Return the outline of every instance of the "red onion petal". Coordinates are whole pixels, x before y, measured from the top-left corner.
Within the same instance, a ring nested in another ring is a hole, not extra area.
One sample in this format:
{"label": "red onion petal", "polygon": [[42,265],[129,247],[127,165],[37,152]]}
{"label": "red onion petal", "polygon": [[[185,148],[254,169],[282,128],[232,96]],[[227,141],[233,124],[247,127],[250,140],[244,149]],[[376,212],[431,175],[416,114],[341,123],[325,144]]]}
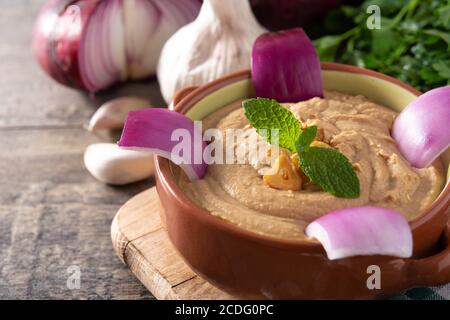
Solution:
{"label": "red onion petal", "polygon": [[392,135],[396,142],[399,149],[405,158],[414,166],[418,168],[423,168],[428,166],[441,154],[450,146],[450,86],[444,86],[427,92],[417,98],[403,110],[394,122],[392,130]]}
{"label": "red onion petal", "polygon": [[[171,160],[180,165],[190,179],[193,180],[203,178],[206,173],[207,165],[203,158],[203,151],[206,146],[206,142],[202,141],[202,133],[200,129],[194,125],[193,121],[180,113],[170,110],[162,108],[148,108],[129,112],[119,143],[120,147],[150,151],[155,154]],[[174,147],[180,142],[171,140],[172,133],[176,129],[187,129],[191,138],[191,154],[173,154]],[[200,163],[195,163],[196,152],[201,152]]]}
{"label": "red onion petal", "polygon": [[[92,16],[86,27],[88,29],[92,29],[91,36],[92,34],[92,41],[89,46],[90,56],[90,71],[93,73],[97,89],[94,91],[98,91],[100,88],[105,87],[115,81],[114,76],[109,75],[104,64],[104,59],[103,52],[101,46],[103,39],[102,31],[103,29],[103,23],[106,18],[107,11],[108,7],[108,2],[101,2]],[[91,44],[95,43],[95,45]]]}
{"label": "red onion petal", "polygon": [[111,61],[111,63],[116,69],[118,73],[117,78],[121,80],[125,80],[127,75],[125,44],[125,36],[124,25],[122,22],[122,16],[121,1],[115,1],[111,6],[111,11],[108,22],[109,28],[108,27],[109,50],[110,50],[108,55]]}
{"label": "red onion petal", "polygon": [[275,33],[266,33],[257,38],[253,46],[252,57],[252,78],[256,96],[261,97],[271,98],[281,102],[294,102],[306,100],[315,97],[323,97],[323,88],[320,62],[312,43],[303,30],[299,28],[289,30]]}
{"label": "red onion petal", "polygon": [[112,49],[111,46],[111,42],[114,38],[111,39],[111,28],[112,24],[110,23],[114,15],[114,2],[110,0],[110,4],[106,7],[103,20],[101,24],[101,42],[98,47],[101,52],[103,58],[102,62],[105,66],[105,70],[116,79],[120,79],[119,75],[118,66],[114,65],[113,62],[111,53]]}
{"label": "red onion petal", "polygon": [[411,257],[413,248],[413,241],[411,229],[406,219],[399,213],[393,210],[381,207],[363,206],[350,208],[335,210],[317,219],[308,225],[305,232],[308,237],[315,238],[321,242],[330,260],[360,255],[388,255],[406,258]]}
{"label": "red onion petal", "polygon": [[[156,13],[148,10],[145,4],[142,0],[132,1],[124,2],[124,22],[126,54],[130,65],[141,65],[141,60],[145,55],[145,49],[151,42],[151,35],[155,32],[154,27],[155,21],[160,20]],[[130,77],[137,78],[134,74],[133,69],[131,69]],[[148,17],[154,17],[151,19]]]}
{"label": "red onion petal", "polygon": [[122,24],[121,9],[119,0],[101,1],[90,17],[87,23],[80,43],[79,58],[80,73],[84,84],[89,91],[95,92],[109,86],[118,80],[118,76],[122,65],[110,66],[111,59],[109,59],[111,50],[106,28],[112,19],[111,24]]}

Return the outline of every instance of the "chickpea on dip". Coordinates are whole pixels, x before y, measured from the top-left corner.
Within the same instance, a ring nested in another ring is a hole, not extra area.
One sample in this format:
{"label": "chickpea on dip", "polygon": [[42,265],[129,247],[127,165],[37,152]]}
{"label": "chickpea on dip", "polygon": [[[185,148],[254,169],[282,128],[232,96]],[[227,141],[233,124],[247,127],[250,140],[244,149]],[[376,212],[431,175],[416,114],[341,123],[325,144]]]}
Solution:
{"label": "chickpea on dip", "polygon": [[[414,219],[436,199],[444,184],[443,166],[439,158],[428,168],[419,169],[412,167],[400,154],[390,134],[390,130],[397,113],[371,101],[361,95],[353,96],[335,92],[325,92],[325,98],[315,98],[297,103],[288,103],[282,104],[305,126],[315,125],[318,129],[317,142],[336,149],[348,158],[352,164],[359,179],[361,195],[357,198],[339,198],[322,190],[313,184],[300,181],[303,186],[298,190],[285,190],[271,187],[263,177],[270,169],[270,152],[267,152],[265,158],[252,159],[250,155],[247,163],[223,164],[211,164],[204,179],[191,182],[179,170],[175,171],[178,176],[179,185],[191,200],[214,215],[239,226],[244,229],[266,235],[291,239],[306,239],[304,232],[305,227],[316,218],[336,209],[366,205],[380,206],[394,209],[401,213],[409,220]],[[255,139],[256,131],[249,124],[242,107],[241,99],[209,115],[203,122],[203,129],[217,128],[224,132],[228,129],[241,129],[245,131],[244,139]],[[270,150],[270,146],[258,135],[256,142]],[[241,148],[242,144],[235,143],[233,150]]]}

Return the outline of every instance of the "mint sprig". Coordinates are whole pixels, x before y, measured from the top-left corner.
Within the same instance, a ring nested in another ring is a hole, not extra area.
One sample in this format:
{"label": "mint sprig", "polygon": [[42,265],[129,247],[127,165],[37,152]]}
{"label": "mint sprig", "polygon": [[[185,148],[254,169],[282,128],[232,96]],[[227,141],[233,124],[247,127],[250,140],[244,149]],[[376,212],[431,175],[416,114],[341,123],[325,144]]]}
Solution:
{"label": "mint sprig", "polygon": [[314,139],[317,133],[317,126],[306,127],[302,132],[300,123],[291,112],[279,104],[277,101],[263,98],[245,100],[243,103],[245,114],[251,125],[256,129],[258,133],[270,143],[271,139],[272,130],[277,130],[279,137],[279,145],[293,152],[297,152],[299,156],[299,163],[302,170],[310,179],[324,190],[337,197],[352,198],[356,198],[360,196],[360,187],[358,178],[349,160],[341,153],[337,149],[329,148],[314,147],[310,146]]}
{"label": "mint sprig", "polygon": [[249,121],[251,125],[255,128],[258,133],[270,143],[273,135],[277,131],[280,146],[289,150],[295,153],[295,143],[302,132],[298,121],[290,111],[282,107],[276,100],[263,98],[244,100],[242,104],[245,111],[245,115]]}

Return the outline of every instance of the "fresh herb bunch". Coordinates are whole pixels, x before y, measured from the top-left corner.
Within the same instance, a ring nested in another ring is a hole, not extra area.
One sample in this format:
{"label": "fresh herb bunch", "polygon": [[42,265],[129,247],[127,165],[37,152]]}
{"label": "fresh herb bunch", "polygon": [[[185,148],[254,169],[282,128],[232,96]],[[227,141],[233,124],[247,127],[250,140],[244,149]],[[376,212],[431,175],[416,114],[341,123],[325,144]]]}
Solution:
{"label": "fresh herb bunch", "polygon": [[[450,0],[367,0],[360,7],[343,6],[329,14],[324,23],[324,28],[330,35],[315,40],[315,46],[322,61],[335,61],[352,64],[371,69],[390,75],[422,91],[427,91],[433,88],[445,85],[450,83]],[[381,10],[381,29],[368,30],[366,23],[367,19],[370,15],[366,12],[368,5],[378,5]]]}

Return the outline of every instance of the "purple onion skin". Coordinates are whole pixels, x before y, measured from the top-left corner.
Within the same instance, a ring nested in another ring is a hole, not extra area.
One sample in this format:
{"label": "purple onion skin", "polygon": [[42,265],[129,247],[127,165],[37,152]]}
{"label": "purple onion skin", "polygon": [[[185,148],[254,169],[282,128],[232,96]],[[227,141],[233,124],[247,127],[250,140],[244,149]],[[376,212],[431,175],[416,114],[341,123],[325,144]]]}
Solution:
{"label": "purple onion skin", "polygon": [[[146,108],[129,112],[118,146],[126,148],[149,149],[157,155],[162,155],[171,153],[174,148],[178,143],[178,141],[171,141],[171,134],[176,129],[185,129],[189,131],[191,139],[195,137],[194,132],[195,130],[198,138],[202,140],[202,133],[200,129],[195,127],[193,121],[182,114],[165,108]],[[197,178],[203,178],[206,173],[208,167],[203,158],[203,151],[206,146],[206,141],[200,141],[201,146],[201,150],[196,150],[194,141],[192,141],[190,158],[192,162],[191,167]],[[201,155],[202,163],[194,163],[195,155],[194,151],[201,151]]]}
{"label": "purple onion skin", "polygon": [[320,62],[313,45],[303,29],[296,28],[285,31],[264,34],[257,38],[254,44],[252,54],[252,78],[256,96],[274,99],[280,102],[295,102],[307,100],[314,97],[323,97],[323,87]]}
{"label": "purple onion skin", "polygon": [[[79,89],[86,89],[81,79],[78,63],[78,52],[82,30],[88,19],[100,0],[48,0],[40,12],[33,30],[33,49],[35,57],[43,69],[53,78],[61,84]],[[81,28],[74,28],[73,11],[69,10],[71,5],[75,5],[80,9],[81,19]],[[52,19],[56,15],[58,19]]]}
{"label": "purple onion skin", "polygon": [[450,146],[450,86],[445,86],[439,88],[433,89],[418,97],[403,110],[393,123],[392,136],[396,142],[399,149],[403,155],[414,167],[423,168],[428,166],[443,152]]}

